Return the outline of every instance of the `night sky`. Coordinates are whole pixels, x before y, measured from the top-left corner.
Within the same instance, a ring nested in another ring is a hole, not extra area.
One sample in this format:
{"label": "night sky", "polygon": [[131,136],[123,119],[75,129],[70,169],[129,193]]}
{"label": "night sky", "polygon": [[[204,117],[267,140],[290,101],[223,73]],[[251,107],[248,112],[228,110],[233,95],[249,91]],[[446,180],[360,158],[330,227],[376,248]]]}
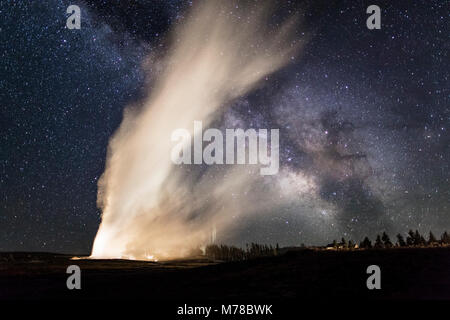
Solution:
{"label": "night sky", "polygon": [[[277,19],[296,11],[303,20],[295,35],[307,42],[301,53],[280,71],[268,77],[262,86],[234,102],[219,121],[226,127],[280,128],[280,167],[293,175],[313,177],[317,185],[316,196],[283,203],[272,213],[246,219],[229,241],[239,243],[254,241],[285,245],[304,244],[323,244],[342,236],[360,241],[362,237],[386,231],[393,235],[413,229],[426,233],[432,230],[437,234],[450,228],[450,128],[449,3],[445,1],[280,1],[270,23],[276,25]],[[0,44],[1,166],[0,251],[45,251],[89,253],[101,219],[101,213],[96,204],[98,180],[104,171],[108,141],[120,124],[125,106],[141,101],[147,94],[147,85],[157,73],[158,56],[164,55],[167,45],[166,33],[170,26],[183,20],[185,11],[191,4],[183,1],[1,1]],[[71,3],[81,6],[81,30],[66,29],[66,9]],[[381,30],[368,30],[366,8],[372,4],[380,5],[382,11]],[[147,58],[151,67],[144,70],[143,63]]]}

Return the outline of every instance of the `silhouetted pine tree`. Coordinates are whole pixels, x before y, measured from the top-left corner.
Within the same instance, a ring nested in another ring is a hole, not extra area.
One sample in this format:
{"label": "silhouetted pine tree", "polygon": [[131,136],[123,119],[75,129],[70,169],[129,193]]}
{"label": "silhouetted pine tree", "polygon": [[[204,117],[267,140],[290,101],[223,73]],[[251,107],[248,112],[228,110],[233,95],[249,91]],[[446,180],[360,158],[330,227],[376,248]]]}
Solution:
{"label": "silhouetted pine tree", "polygon": [[437,244],[437,240],[432,232],[433,231],[430,231],[429,236],[428,244],[431,245],[435,244],[436,242]]}
{"label": "silhouetted pine tree", "polygon": [[414,244],[414,240],[415,236],[413,231],[411,230],[409,230],[408,235],[406,240],[407,246],[413,246]]}
{"label": "silhouetted pine tree", "polygon": [[446,230],[442,235],[441,238],[441,243],[444,244],[450,244],[450,237],[447,232]]}
{"label": "silhouetted pine tree", "polygon": [[420,246],[422,241],[421,236],[418,230],[416,230],[414,234],[414,245],[419,246]]}
{"label": "silhouetted pine tree", "polygon": [[360,244],[360,247],[365,249],[369,249],[372,248],[372,244],[369,238],[366,236]]}
{"label": "silhouetted pine tree", "polygon": [[377,237],[375,241],[374,248],[383,248],[383,243],[381,239],[381,236],[379,235],[377,235]]}
{"label": "silhouetted pine tree", "polygon": [[392,241],[391,243],[389,236],[385,233],[387,232],[383,232],[382,236],[382,240],[384,244],[384,247],[389,248],[393,246]]}
{"label": "silhouetted pine tree", "polygon": [[430,233],[428,237],[428,244],[432,244],[436,242],[437,242],[436,238],[433,233],[433,232],[430,231]]}
{"label": "silhouetted pine tree", "polygon": [[347,248],[348,246],[348,244],[344,237],[342,237],[340,245],[341,246],[344,248]]}
{"label": "silhouetted pine tree", "polygon": [[402,235],[400,234],[398,234],[397,237],[397,242],[400,247],[405,247],[406,245],[406,243]]}

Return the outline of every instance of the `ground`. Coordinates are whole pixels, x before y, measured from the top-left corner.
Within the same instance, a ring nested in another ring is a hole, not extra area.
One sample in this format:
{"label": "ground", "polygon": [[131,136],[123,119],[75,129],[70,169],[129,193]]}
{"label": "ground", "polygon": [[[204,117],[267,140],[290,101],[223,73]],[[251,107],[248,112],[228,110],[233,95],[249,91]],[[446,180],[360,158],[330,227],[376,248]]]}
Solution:
{"label": "ground", "polygon": [[[70,260],[74,256],[45,253],[0,253],[0,299],[136,299],[169,300],[184,302],[195,301],[204,301],[214,303],[222,303],[226,301],[269,301],[309,300],[334,301],[338,300],[407,299],[450,299],[450,247],[444,248],[403,248],[379,250],[335,251],[300,250],[291,251],[276,257],[261,258],[247,261],[224,263],[201,258],[159,262],[146,262],[119,260]],[[81,290],[68,290],[66,286],[67,273],[66,268],[73,263],[81,267]],[[366,281],[369,276],[366,272],[367,267],[374,264],[381,268],[381,290],[367,290]]]}

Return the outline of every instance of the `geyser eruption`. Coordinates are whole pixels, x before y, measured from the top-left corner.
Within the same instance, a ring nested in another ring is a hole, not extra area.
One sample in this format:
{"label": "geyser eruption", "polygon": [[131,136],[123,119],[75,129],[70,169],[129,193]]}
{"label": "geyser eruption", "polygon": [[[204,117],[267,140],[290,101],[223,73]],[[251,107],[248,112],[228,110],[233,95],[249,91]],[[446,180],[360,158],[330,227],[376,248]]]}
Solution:
{"label": "geyser eruption", "polygon": [[[229,201],[229,190],[246,190],[251,184],[252,175],[243,175],[239,166],[217,169],[217,173],[196,178],[195,187],[187,181],[182,169],[191,169],[174,166],[170,159],[172,146],[171,133],[178,128],[192,128],[193,120],[200,120],[206,126],[220,110],[234,99],[247,93],[269,74],[281,68],[296,53],[298,46],[291,38],[295,19],[286,22],[274,32],[268,32],[266,26],[270,11],[267,7],[238,16],[229,14],[232,7],[222,1],[205,1],[196,4],[184,22],[175,29],[171,36],[171,46],[163,61],[164,70],[159,76],[142,108],[126,110],[122,124],[110,141],[105,171],[99,182],[98,204],[102,211],[102,221],[93,245],[92,258],[160,259],[185,256],[192,250],[206,244],[214,227],[223,232],[229,224],[231,213],[240,211],[239,205]],[[221,182],[225,170],[227,178]]]}

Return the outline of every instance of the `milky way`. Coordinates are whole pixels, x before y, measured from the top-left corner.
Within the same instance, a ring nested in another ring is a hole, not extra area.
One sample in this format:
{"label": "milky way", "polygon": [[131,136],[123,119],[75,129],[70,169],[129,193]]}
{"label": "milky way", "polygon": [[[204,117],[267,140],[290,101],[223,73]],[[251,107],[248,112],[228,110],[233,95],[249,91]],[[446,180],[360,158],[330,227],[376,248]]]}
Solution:
{"label": "milky way", "polygon": [[[287,2],[275,9],[267,27],[275,28],[284,17],[296,12],[301,20],[295,37],[305,43],[300,55],[294,57],[282,70],[265,78],[261,86],[232,102],[226,112],[218,117],[214,125],[221,128],[280,128],[280,174],[275,177],[258,178],[252,186],[229,195],[248,209],[252,201],[265,200],[272,205],[258,207],[258,213],[247,216],[236,215],[233,231],[221,236],[221,240],[238,244],[254,241],[286,245],[301,244],[323,244],[341,236],[359,241],[365,235],[373,236],[385,230],[392,234],[417,228],[426,234],[430,229],[438,233],[450,228],[450,147],[449,72],[448,57],[449,47],[448,6],[444,1],[378,2],[382,10],[382,30],[367,30],[365,20],[368,1],[307,1],[297,4]],[[159,62],[167,51],[167,29],[183,20],[188,1],[121,1],[119,5],[105,1],[79,1],[82,12],[82,30],[65,29],[67,1],[32,2],[28,1],[4,1],[0,6],[2,15],[1,32],[1,178],[0,250],[41,250],[89,253],[100,219],[100,210],[96,208],[97,183],[104,169],[108,141],[120,124],[125,106],[141,104],[163,66]],[[188,175],[212,175],[227,186],[227,176],[212,169],[192,168]],[[241,8],[237,8],[228,14],[239,17]]]}

